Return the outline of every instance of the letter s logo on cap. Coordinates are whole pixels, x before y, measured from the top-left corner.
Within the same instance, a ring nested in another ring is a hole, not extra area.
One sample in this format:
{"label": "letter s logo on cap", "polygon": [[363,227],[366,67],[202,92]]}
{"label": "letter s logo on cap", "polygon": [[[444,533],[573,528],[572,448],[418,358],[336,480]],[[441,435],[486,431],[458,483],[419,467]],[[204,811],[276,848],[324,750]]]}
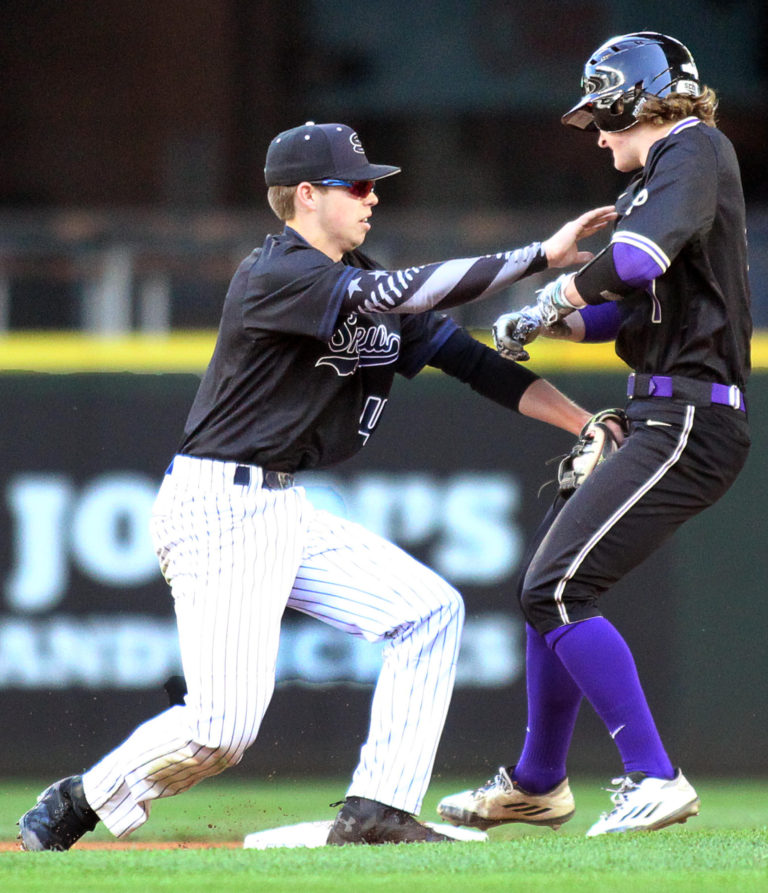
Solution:
{"label": "letter s logo on cap", "polygon": [[354,151],[359,154],[365,154],[360,140],[356,132],[350,135],[350,141],[352,145]]}

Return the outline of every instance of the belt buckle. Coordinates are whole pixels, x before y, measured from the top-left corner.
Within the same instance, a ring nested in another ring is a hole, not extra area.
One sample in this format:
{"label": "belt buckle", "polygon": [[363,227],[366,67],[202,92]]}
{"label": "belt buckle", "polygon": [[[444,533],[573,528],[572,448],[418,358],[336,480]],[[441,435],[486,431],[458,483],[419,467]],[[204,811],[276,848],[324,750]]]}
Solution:
{"label": "belt buckle", "polygon": [[731,385],[728,389],[728,402],[731,407],[737,410],[741,408],[741,393],[737,385]]}
{"label": "belt buckle", "polygon": [[293,486],[293,476],[291,472],[277,471],[265,471],[263,474],[263,484],[266,489],[287,489]]}

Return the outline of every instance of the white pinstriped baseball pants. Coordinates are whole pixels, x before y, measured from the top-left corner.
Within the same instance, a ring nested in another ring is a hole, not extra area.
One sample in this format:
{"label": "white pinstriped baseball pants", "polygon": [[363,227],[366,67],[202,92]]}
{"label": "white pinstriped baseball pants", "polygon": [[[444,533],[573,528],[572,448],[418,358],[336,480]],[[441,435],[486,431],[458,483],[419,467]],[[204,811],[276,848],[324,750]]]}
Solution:
{"label": "white pinstriped baseball pants", "polygon": [[260,470],[252,468],[250,485],[233,484],[235,463],[177,456],[160,490],[151,520],[154,543],[174,598],[183,668],[189,691],[184,706],[174,706],[145,723],[82,777],[87,801],[114,835],[125,836],[147,821],[151,800],[181,792],[237,763],[255,739],[274,688],[281,619],[286,605],[369,641],[384,643],[382,666],[373,697],[369,733],[347,793],[376,800],[418,814],[430,777],[453,687],[464,609],[460,595],[444,580],[391,543],[353,523],[312,507],[301,488],[271,490],[260,488]]}

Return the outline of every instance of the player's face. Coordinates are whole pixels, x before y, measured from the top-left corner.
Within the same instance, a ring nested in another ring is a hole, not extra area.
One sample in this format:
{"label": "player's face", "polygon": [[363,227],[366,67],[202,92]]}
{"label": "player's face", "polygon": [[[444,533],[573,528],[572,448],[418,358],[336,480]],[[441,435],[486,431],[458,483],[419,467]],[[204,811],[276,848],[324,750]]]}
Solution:
{"label": "player's face", "polygon": [[341,254],[359,247],[364,241],[367,234],[371,227],[370,219],[373,209],[379,200],[374,190],[366,198],[358,198],[351,194],[347,188],[340,186],[329,186],[315,191],[317,206],[318,222],[329,244]]}
{"label": "player's face", "polygon": [[598,145],[602,148],[610,149],[613,155],[614,166],[619,172],[631,172],[643,166],[645,160],[644,156],[647,152],[647,147],[641,144],[638,138],[639,132],[637,126],[618,132],[599,131]]}

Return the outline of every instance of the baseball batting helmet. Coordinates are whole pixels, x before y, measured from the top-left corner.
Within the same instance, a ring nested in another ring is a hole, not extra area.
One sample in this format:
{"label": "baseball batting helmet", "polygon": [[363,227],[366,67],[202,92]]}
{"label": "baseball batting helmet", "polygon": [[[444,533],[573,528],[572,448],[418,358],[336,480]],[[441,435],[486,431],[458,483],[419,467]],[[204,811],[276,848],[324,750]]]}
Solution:
{"label": "baseball batting helmet", "polygon": [[594,129],[613,132],[626,130],[634,125],[647,96],[664,97],[674,93],[695,97],[701,94],[698,71],[691,53],[681,42],[660,33],[643,31],[610,38],[595,51],[585,65],[581,83],[583,98],[561,118],[563,123],[583,130]]}

